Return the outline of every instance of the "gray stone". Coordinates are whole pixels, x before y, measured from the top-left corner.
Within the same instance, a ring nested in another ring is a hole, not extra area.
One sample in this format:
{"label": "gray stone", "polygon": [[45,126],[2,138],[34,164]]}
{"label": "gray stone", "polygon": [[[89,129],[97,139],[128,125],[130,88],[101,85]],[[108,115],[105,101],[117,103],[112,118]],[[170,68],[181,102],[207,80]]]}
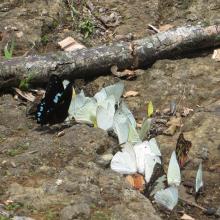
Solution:
{"label": "gray stone", "polygon": [[61,217],[59,218],[62,220],[67,220],[82,219],[89,219],[91,210],[90,209],[89,205],[88,205],[84,203],[79,203],[75,205],[70,205],[63,208],[60,214]]}

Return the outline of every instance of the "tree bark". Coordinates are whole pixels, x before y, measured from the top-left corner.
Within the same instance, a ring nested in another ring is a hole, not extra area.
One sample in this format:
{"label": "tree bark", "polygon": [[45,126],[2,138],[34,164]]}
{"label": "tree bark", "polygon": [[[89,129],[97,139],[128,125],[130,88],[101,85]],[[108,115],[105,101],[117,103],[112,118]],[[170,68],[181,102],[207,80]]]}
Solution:
{"label": "tree bark", "polygon": [[41,56],[42,55],[23,57],[19,57],[9,60],[0,62],[0,92],[9,87],[18,86],[21,79],[29,78],[30,83],[39,85],[47,82],[48,78],[51,74],[56,74],[68,79],[72,80],[75,78],[86,78],[110,73],[110,66],[117,65],[119,69],[131,69],[142,68],[151,64],[157,60],[170,58],[195,51],[196,50],[208,48],[213,48],[220,45],[220,25],[216,25],[205,27],[197,26],[181,27],[156,34],[152,36],[130,42],[123,42],[91,48],[83,49],[71,52],[62,52],[52,53]]}

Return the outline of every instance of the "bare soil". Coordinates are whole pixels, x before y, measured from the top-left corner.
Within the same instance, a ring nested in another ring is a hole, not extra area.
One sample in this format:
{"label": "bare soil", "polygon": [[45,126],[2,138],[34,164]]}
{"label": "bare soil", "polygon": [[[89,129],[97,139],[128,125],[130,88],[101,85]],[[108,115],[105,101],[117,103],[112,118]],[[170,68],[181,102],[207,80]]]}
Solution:
{"label": "bare soil", "polygon": [[[50,127],[40,128],[33,119],[26,115],[26,102],[14,99],[13,94],[5,94],[0,97],[0,204],[9,199],[14,201],[11,206],[7,205],[8,211],[13,215],[29,216],[36,220],[98,219],[180,219],[183,212],[197,219],[218,219],[220,214],[216,215],[207,215],[197,208],[180,201],[172,213],[168,213],[161,210],[138,192],[131,189],[125,182],[123,177],[111,171],[108,164],[100,163],[100,157],[104,154],[117,152],[117,141],[102,130],[83,125],[74,124],[71,128],[60,125]],[[197,24],[220,24],[220,2],[215,0],[205,2],[201,0],[196,1],[180,0],[154,1],[131,0],[91,1],[94,5],[94,11],[89,10],[84,1],[74,1],[73,7],[80,13],[71,14],[71,8],[67,1],[36,0],[10,1],[3,0],[0,4],[0,39],[1,55],[0,59],[4,59],[3,47],[14,38],[16,43],[13,56],[22,56],[40,53],[55,52],[60,49],[56,43],[69,35],[89,47],[123,39],[128,41],[132,38],[141,38],[154,33],[148,29],[148,24],[152,24],[158,28],[167,24],[174,26]],[[220,62],[216,62],[211,59],[210,50],[191,58],[181,57],[175,60],[167,60],[157,61],[150,69],[142,70],[135,80],[124,80],[126,91],[134,90],[139,92],[139,96],[126,98],[126,102],[138,121],[142,120],[146,112],[146,103],[151,100],[156,108],[161,111],[169,107],[170,101],[175,100],[181,110],[184,106],[195,110],[182,120],[183,126],[172,136],[158,135],[157,140],[160,145],[164,161],[166,167],[177,140],[180,131],[184,132],[186,138],[192,142],[192,148],[189,153],[190,161],[182,173],[183,182],[194,184],[195,176],[199,163],[203,161],[204,178],[205,186],[197,201],[200,206],[220,209],[220,113]],[[76,79],[74,86],[79,89],[84,88],[87,94],[92,95],[104,86],[113,83],[118,80],[113,76],[109,75],[90,80]],[[85,20],[93,22],[94,29],[89,37],[85,39],[85,35],[78,25]],[[100,18],[115,12],[114,19],[119,19],[118,25],[114,26],[114,20],[109,22],[111,27],[106,26]],[[65,136],[57,137],[58,132],[64,130]],[[192,187],[186,188],[190,194]]]}

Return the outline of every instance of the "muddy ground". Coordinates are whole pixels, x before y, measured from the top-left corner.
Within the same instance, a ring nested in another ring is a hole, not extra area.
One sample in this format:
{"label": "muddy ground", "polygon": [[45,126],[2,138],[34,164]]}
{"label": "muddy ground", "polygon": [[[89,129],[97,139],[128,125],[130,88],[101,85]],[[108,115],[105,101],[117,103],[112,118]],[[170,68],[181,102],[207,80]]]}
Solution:
{"label": "muddy ground", "polygon": [[[197,202],[200,206],[218,209],[214,216],[205,214],[199,209],[180,201],[172,213],[161,211],[144,196],[130,187],[125,181],[123,176],[117,174],[110,170],[108,161],[103,159],[103,155],[109,155],[114,154],[118,146],[117,141],[102,130],[84,125],[75,124],[70,127],[59,125],[51,127],[40,128],[32,118],[26,116],[26,102],[15,99],[12,94],[5,94],[0,97],[0,204],[7,203],[4,207],[11,216],[27,216],[37,220],[103,219],[180,219],[183,211],[196,219],[218,219],[220,215],[220,85],[220,63],[211,59],[212,50],[199,53],[191,58],[179,57],[173,60],[164,60],[158,61],[151,67],[146,70],[140,70],[136,80],[123,80],[125,84],[125,91],[134,90],[139,92],[138,96],[125,98],[126,102],[138,121],[142,120],[146,111],[146,103],[151,100],[155,108],[161,111],[167,108],[172,100],[176,101],[178,108],[192,108],[193,112],[182,118],[182,126],[172,136],[160,135],[156,137],[160,146],[166,167],[171,153],[175,147],[179,132],[184,132],[186,138],[192,142],[192,147],[189,154],[190,161],[186,166],[182,174],[183,183],[193,183],[199,163],[203,162],[205,187]],[[167,24],[174,26],[190,24],[220,24],[220,2],[215,0],[211,1],[185,1],[172,0],[164,1],[114,0],[92,1],[93,6],[82,1],[40,0],[12,0],[8,1],[4,0],[0,2],[0,48],[4,48],[8,41],[15,40],[15,47],[13,56],[23,56],[60,50],[56,43],[69,35],[87,46],[92,46],[119,40],[127,40],[148,36],[153,33],[147,27],[148,23],[158,27]],[[88,80],[76,79],[75,87],[83,88],[91,95],[104,86],[118,81],[114,76],[110,75]],[[90,37],[85,38],[85,30],[80,29],[80,23],[88,21],[93,24]],[[113,19],[103,23],[103,16],[112,14]],[[62,129],[66,133],[60,137],[56,136]],[[3,49],[0,59],[4,59]]]}

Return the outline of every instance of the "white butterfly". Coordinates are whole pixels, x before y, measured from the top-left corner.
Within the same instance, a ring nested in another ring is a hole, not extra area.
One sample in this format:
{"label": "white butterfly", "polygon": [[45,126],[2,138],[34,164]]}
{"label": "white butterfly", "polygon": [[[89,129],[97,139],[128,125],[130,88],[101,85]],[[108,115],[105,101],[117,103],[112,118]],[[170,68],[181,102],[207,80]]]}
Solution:
{"label": "white butterfly", "polygon": [[196,176],[195,190],[196,192],[196,194],[203,185],[203,181],[202,168],[202,163],[200,163]]}
{"label": "white butterfly", "polygon": [[120,151],[116,153],[113,157],[112,161],[111,162],[111,169],[121,174],[133,174],[137,172],[136,156],[132,145],[128,143],[122,150],[120,153]]}
{"label": "white butterfly", "polygon": [[128,127],[129,127],[128,138],[128,142],[130,142],[134,144],[139,143],[141,143],[141,140],[139,135],[135,127],[133,127],[129,122]]}
{"label": "white butterfly", "polygon": [[113,126],[114,117],[115,111],[115,100],[114,96],[111,95],[104,100],[98,104],[97,113],[96,111],[97,126],[102,129],[105,130],[111,130]]}
{"label": "white butterfly", "polygon": [[161,162],[159,156],[157,160],[156,158],[157,156],[152,152],[149,146],[149,142],[148,141],[144,141],[144,142],[134,145],[134,150],[136,157],[137,165],[137,169],[139,173],[144,174],[145,172],[145,167],[147,166],[150,168],[147,170],[153,170],[154,166],[157,163],[153,163],[153,161],[157,161]]}
{"label": "white butterfly", "polygon": [[178,201],[178,190],[175,186],[171,186],[165,189],[160,190],[155,193],[154,198],[157,203],[165,207],[170,210],[174,210],[172,209],[177,205]]}
{"label": "white butterfly", "polygon": [[109,96],[113,95],[117,104],[120,102],[120,99],[123,93],[124,88],[124,84],[123,82],[119,82],[113,85],[111,85],[101,89],[98,93],[96,93],[94,97],[97,101],[97,103],[99,103],[103,101],[109,97]]}
{"label": "white butterfly", "polygon": [[113,129],[115,133],[116,135],[117,133],[118,140],[120,145],[127,142],[128,141],[129,125],[127,122],[127,120],[123,118],[121,118],[119,117],[121,116],[116,113],[114,117],[113,128]]}
{"label": "white butterfly", "polygon": [[113,128],[114,131],[118,137],[119,141],[119,144],[130,142],[134,144],[137,143],[141,142],[140,141],[139,135],[136,130],[136,122],[133,116],[133,115],[127,107],[124,102],[122,102],[116,112],[114,117]]}
{"label": "white butterfly", "polygon": [[175,186],[179,186],[181,182],[181,179],[180,168],[177,160],[175,151],[174,150],[171,156],[170,162],[169,163],[167,177],[168,183],[171,187],[173,185]]}
{"label": "white butterfly", "polygon": [[153,139],[150,139],[148,144],[151,150],[155,155],[160,156],[161,156],[161,152],[160,151],[157,143],[155,138],[151,138]]}
{"label": "white butterfly", "polygon": [[[151,150],[148,141],[145,141],[145,142],[137,144],[133,147],[131,143],[126,143],[124,148],[123,148],[122,152],[117,152],[114,156],[111,162],[111,169],[122,174],[132,174],[137,172],[145,175],[146,181],[149,182],[153,172],[154,167],[156,163],[161,163],[160,157],[154,154]],[[130,168],[128,173],[128,167],[130,167],[131,165],[132,169]]]}
{"label": "white butterfly", "polygon": [[177,160],[175,151],[173,151],[171,157],[168,168],[167,179],[169,185],[171,186],[166,189],[163,189],[157,192],[156,193],[154,197],[157,203],[162,205],[168,209],[171,210],[175,207],[178,201],[178,191],[177,186],[179,186],[181,182],[181,179],[180,168]]}
{"label": "white butterfly", "polygon": [[97,104],[95,99],[94,98],[86,97],[84,94],[83,89],[79,94],[73,97],[68,111],[69,115],[70,118],[74,117],[77,122],[89,124],[94,124],[94,122],[96,119],[96,114]]}
{"label": "white butterfly", "polygon": [[156,164],[157,163],[161,164],[161,160],[160,157],[156,156],[156,155],[154,156],[150,155],[146,155],[145,158],[145,179],[147,183],[149,183],[153,173],[154,169],[154,168]]}

